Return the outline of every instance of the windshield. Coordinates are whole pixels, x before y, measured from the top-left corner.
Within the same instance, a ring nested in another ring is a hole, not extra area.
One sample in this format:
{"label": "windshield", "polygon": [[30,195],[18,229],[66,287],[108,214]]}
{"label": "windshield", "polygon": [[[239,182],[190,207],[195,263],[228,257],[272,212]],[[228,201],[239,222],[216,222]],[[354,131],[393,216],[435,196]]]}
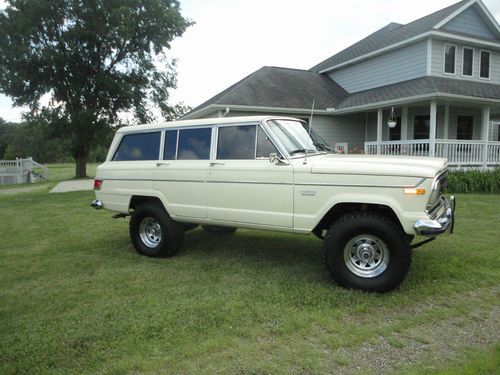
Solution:
{"label": "windshield", "polygon": [[271,132],[279,140],[290,156],[308,153],[333,152],[333,150],[313,129],[309,129],[309,125],[301,121],[287,120],[269,120],[267,123]]}

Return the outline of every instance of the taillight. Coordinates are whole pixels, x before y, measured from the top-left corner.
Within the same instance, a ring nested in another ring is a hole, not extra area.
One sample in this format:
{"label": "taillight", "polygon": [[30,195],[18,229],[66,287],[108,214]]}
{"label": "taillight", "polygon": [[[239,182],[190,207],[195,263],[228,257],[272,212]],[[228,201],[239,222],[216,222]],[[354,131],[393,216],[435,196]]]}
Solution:
{"label": "taillight", "polygon": [[94,190],[100,190],[102,186],[103,180],[97,179],[95,179],[94,182]]}

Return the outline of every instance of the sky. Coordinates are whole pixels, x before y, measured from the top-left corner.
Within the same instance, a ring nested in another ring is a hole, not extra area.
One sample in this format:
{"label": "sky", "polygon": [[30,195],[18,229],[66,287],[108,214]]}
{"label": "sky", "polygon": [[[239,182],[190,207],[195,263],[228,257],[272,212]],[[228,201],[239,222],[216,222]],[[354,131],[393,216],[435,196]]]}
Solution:
{"label": "sky", "polygon": [[[183,35],[172,43],[168,56],[177,59],[177,89],[171,91],[169,103],[183,102],[188,105],[195,107],[263,66],[273,66],[308,69],[391,22],[405,24],[457,2],[456,0],[280,0],[180,0],[182,15],[195,22]],[[22,108],[13,108],[10,99],[0,94],[0,117],[8,121],[20,121]],[[500,0],[482,0],[494,16],[500,23]],[[5,0],[0,0],[0,10],[5,6]]]}

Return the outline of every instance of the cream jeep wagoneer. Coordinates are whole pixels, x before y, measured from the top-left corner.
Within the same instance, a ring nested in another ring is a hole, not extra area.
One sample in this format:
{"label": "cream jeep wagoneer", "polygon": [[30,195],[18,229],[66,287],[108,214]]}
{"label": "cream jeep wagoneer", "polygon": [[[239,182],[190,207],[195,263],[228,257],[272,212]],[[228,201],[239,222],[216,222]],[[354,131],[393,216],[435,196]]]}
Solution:
{"label": "cream jeep wagoneer", "polygon": [[[118,212],[114,217],[131,216],[129,228],[132,243],[140,254],[157,257],[174,255],[182,246],[185,231],[200,225],[207,231],[230,235],[238,228],[253,228],[316,235],[324,240],[327,265],[334,279],[343,286],[370,291],[384,292],[394,289],[403,281],[410,267],[412,250],[440,234],[453,230],[454,198],[447,199],[442,195],[446,184],[447,163],[445,159],[422,157],[393,157],[338,154],[302,121],[293,118],[260,116],[194,120],[125,127],[117,131],[105,162],[98,167],[94,186],[96,197],[91,206]],[[430,238],[411,244],[416,234]]]}

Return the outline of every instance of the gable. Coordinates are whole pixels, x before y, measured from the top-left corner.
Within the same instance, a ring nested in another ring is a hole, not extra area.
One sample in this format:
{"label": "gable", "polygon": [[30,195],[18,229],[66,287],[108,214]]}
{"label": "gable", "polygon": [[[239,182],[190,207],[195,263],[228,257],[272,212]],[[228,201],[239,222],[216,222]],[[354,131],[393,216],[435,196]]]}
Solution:
{"label": "gable", "polygon": [[452,19],[440,28],[443,30],[476,36],[477,37],[494,40],[499,38],[490,22],[479,7],[475,4],[469,7]]}

